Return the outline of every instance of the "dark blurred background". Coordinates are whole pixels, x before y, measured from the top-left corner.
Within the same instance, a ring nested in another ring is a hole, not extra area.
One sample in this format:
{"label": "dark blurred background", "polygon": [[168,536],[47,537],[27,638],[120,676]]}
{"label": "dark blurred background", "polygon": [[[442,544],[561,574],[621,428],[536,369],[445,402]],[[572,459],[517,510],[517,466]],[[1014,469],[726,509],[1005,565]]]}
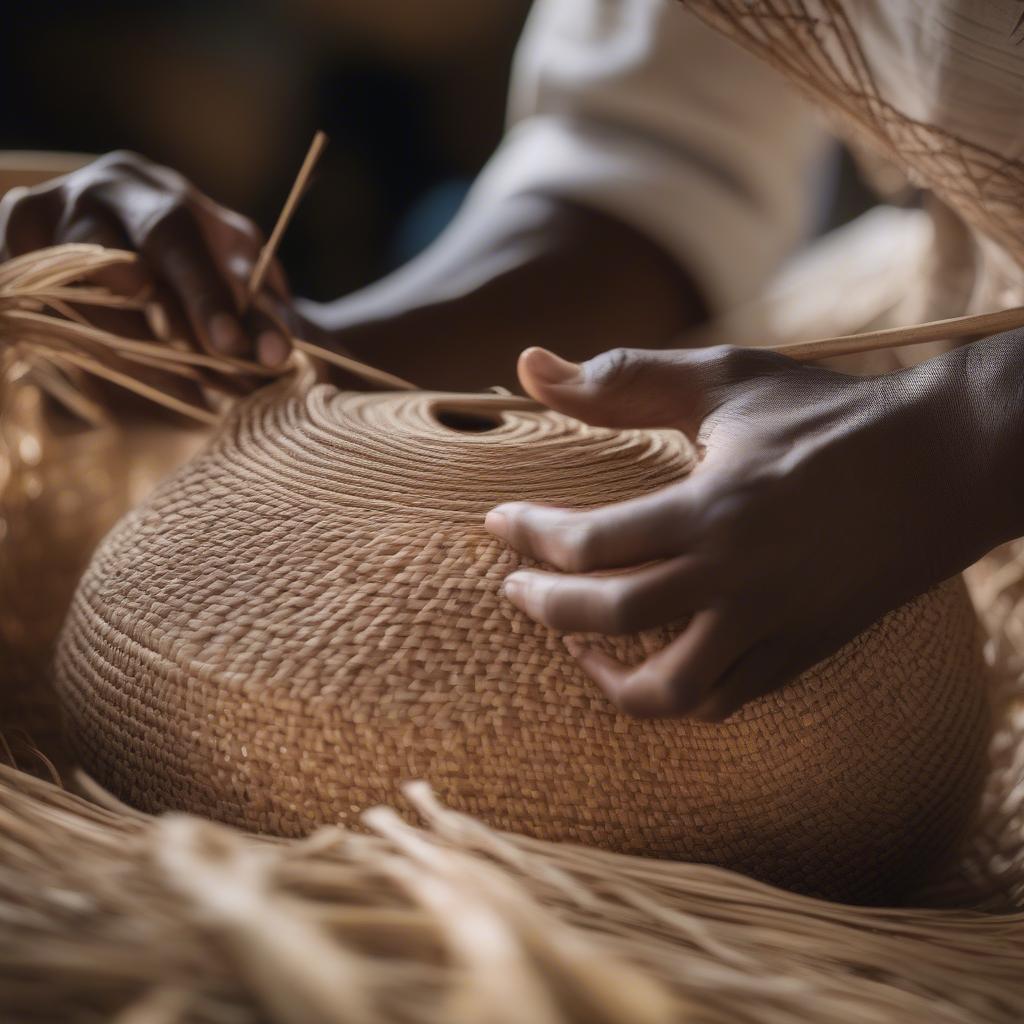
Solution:
{"label": "dark blurred background", "polygon": [[98,153],[117,148],[135,149],[182,172],[218,201],[245,213],[269,231],[316,128],[323,128],[333,140],[282,247],[282,258],[298,294],[331,299],[380,276],[421,249],[445,224],[500,137],[511,56],[529,0],[91,0],[0,0],[0,81],[6,101],[0,109],[0,149],[53,149]]}
{"label": "dark blurred background", "polygon": [[[373,280],[414,256],[444,227],[501,135],[511,58],[530,0],[21,0],[0,0],[0,81],[6,101],[0,108],[0,149],[45,149],[98,153],[117,148],[134,149],[185,174],[204,191],[270,230],[315,129],[324,128],[332,140],[280,253],[296,293],[331,300]],[[871,203],[846,155],[836,161],[839,172],[828,184],[824,226],[841,223]]]}

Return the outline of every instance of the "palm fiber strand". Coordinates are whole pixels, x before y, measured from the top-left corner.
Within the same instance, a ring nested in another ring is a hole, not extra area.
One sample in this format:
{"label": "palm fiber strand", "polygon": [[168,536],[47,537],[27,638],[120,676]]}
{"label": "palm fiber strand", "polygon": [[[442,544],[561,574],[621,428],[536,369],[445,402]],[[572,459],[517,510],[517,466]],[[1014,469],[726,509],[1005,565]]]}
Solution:
{"label": "palm fiber strand", "polygon": [[671,1022],[791,1024],[825,1020],[839,1024],[1010,1024],[1024,1013],[1024,913],[990,916],[966,910],[860,909],[829,904],[776,890],[719,869],[629,857],[493,831],[478,821],[443,808],[421,784],[406,791],[428,826],[414,828],[383,807],[365,815],[368,835],[327,827],[306,840],[274,843],[185,815],[155,819],[103,809],[22,773],[0,767],[0,1003],[6,1020],[71,1024],[108,1020],[138,1024],[476,1024],[658,1024]]}
{"label": "palm fiber strand", "polygon": [[[69,244],[38,250],[0,264],[0,344],[63,368],[74,367],[113,383],[204,424],[216,425],[221,417],[201,402],[185,400],[169,390],[142,379],[137,371],[143,367],[159,369],[166,377],[183,377],[215,390],[226,390],[221,377],[269,378],[294,370],[295,359],[274,371],[247,360],[193,351],[182,341],[167,338],[163,311],[143,297],[130,300],[98,286],[70,286],[110,266],[136,261],[137,254],[86,244]],[[773,350],[803,362],[941,340],[959,339],[1007,330],[1024,324],[1024,308],[1015,308],[916,325],[782,345]],[[342,354],[297,338],[292,343],[299,354],[344,371],[373,386],[398,390],[416,390],[410,381]],[[129,339],[94,326],[74,308],[82,305],[144,312],[159,340]],[[536,402],[507,395],[508,408],[540,409]],[[475,395],[450,396],[447,402],[471,408],[478,402]],[[81,403],[83,398],[68,394],[69,401]]]}
{"label": "palm fiber strand", "polygon": [[189,817],[151,819],[130,810],[106,810],[22,773],[0,767],[0,1009],[4,1019],[51,1024],[92,1024],[99,1019],[131,1024],[434,1024],[477,1021],[633,1024],[637,1021],[792,1024],[826,1020],[840,1024],[1016,1024],[1024,1014],[1024,578],[1024,548],[1018,543],[988,558],[970,574],[976,599],[987,616],[989,655],[999,667],[991,691],[996,720],[983,814],[945,888],[915,896],[920,906],[953,898],[1001,911],[853,908],[788,894],[715,868],[629,857],[493,831],[476,820],[441,809],[422,786],[408,791],[429,827],[414,830],[379,811],[368,816],[370,835],[329,827],[302,841],[267,841]]}

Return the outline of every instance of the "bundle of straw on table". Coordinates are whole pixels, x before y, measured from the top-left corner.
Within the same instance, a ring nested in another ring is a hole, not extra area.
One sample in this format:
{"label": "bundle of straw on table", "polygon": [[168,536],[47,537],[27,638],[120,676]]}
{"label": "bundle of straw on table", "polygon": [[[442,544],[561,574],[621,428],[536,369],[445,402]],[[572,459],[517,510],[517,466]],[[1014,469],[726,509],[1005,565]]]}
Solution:
{"label": "bundle of straw on table", "polygon": [[950,910],[849,908],[788,894],[718,869],[632,858],[496,832],[439,806],[423,784],[407,790],[426,825],[417,829],[382,807],[365,815],[370,835],[327,828],[302,841],[270,842],[187,816],[150,819],[122,809],[100,807],[13,770],[0,769],[0,1003],[5,1019],[20,1021],[223,1024],[453,1024],[635,1024],[769,1022],[952,1024],[1019,1021],[1024,1013],[1024,914]]}

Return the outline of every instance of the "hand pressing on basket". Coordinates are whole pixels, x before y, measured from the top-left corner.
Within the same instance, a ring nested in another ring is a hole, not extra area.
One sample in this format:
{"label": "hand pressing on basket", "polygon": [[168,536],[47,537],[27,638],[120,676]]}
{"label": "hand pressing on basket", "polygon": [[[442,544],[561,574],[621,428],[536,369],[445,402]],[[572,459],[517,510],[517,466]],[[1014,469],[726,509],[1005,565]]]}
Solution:
{"label": "hand pressing on basket", "polygon": [[[210,353],[256,359],[270,367],[282,364],[288,356],[291,346],[275,320],[254,307],[245,313],[247,282],[264,241],[258,229],[247,219],[209,199],[176,172],[131,152],[113,152],[71,173],[38,186],[11,190],[0,200],[0,260],[48,246],[65,243],[91,243],[140,253],[139,265],[113,267],[96,280],[118,293],[131,296],[153,286],[177,333],[184,333]],[[287,315],[288,288],[281,267],[274,263],[260,297],[280,319]],[[141,332],[130,314],[106,312],[101,326],[138,336]]]}
{"label": "hand pressing on basket", "polygon": [[616,350],[577,365],[536,347],[522,353],[519,378],[529,393],[552,408],[597,426],[679,429],[697,443],[703,459],[690,477],[643,497],[593,510],[576,511],[525,503],[504,504],[488,513],[486,528],[524,554],[554,567],[555,571],[519,570],[505,580],[507,598],[535,620],[565,633],[626,633],[687,619],[690,623],[674,641],[639,666],[624,666],[573,636],[565,642],[582,667],[623,711],[642,717],[685,715],[718,721],[829,655],[891,609],[959,571],[996,544],[1024,531],[1024,507],[1019,460],[1024,434],[1019,382],[1024,362],[1022,335],[1009,333],[891,375],[864,378],[803,366],[770,352],[725,347],[679,351]]}
{"label": "hand pressing on basket", "polygon": [[[326,303],[290,298],[282,270],[274,263],[261,297],[293,331],[326,347],[339,349],[426,387],[476,390],[497,383],[511,384],[516,357],[527,339],[575,338],[577,358],[594,354],[627,329],[642,343],[660,347],[705,316],[705,302],[695,281],[642,232],[605,214],[553,197],[525,194],[492,204],[470,204],[428,249],[410,263],[366,288]],[[169,311],[176,335],[186,335],[208,352],[258,359],[267,366],[278,366],[288,357],[289,343],[273,321],[256,310],[241,314],[246,286],[264,239],[252,223],[203,195],[181,175],[133,153],[115,152],[55,181],[10,191],[0,202],[0,260],[58,243],[87,242],[138,251],[141,265],[112,269],[101,282],[132,297],[151,284]],[[99,325],[132,336],[146,336],[135,315],[103,313]]]}

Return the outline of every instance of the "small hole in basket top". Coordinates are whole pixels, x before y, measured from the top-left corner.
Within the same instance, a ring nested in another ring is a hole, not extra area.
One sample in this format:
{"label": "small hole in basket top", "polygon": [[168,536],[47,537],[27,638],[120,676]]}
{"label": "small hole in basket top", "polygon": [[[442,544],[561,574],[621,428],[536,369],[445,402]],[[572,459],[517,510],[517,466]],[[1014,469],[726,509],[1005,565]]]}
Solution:
{"label": "small hole in basket top", "polygon": [[439,408],[434,410],[434,415],[438,422],[449,429],[466,433],[482,433],[498,429],[502,424],[501,417],[484,413],[463,411]]}

